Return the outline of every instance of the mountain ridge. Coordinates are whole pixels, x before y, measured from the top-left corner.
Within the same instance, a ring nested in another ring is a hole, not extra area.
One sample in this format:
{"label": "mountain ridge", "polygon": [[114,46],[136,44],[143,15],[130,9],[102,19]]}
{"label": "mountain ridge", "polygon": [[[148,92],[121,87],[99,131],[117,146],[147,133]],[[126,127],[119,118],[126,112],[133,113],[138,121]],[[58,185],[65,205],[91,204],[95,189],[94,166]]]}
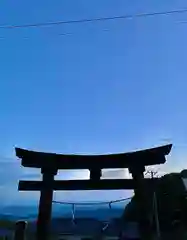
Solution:
{"label": "mountain ridge", "polygon": [[[81,207],[75,208],[75,218],[92,218],[102,220],[106,220],[112,218],[120,217],[122,215],[126,205],[122,207],[114,207],[110,209],[111,208],[105,207]],[[12,220],[17,220],[22,219],[29,220],[33,220],[37,219],[38,211],[38,207],[36,206],[6,206],[8,207],[4,207],[0,208],[0,215],[1,219]],[[63,206],[55,205],[57,206],[53,206],[52,214],[52,218],[71,218],[72,216],[72,207],[68,206]]]}

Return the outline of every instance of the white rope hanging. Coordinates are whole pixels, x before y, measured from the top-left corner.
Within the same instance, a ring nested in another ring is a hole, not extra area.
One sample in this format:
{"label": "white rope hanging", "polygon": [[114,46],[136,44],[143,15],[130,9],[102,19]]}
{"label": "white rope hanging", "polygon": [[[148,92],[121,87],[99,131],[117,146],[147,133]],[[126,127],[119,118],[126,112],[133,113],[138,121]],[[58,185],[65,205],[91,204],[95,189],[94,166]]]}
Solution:
{"label": "white rope hanging", "polygon": [[[109,209],[111,212],[112,208],[112,204],[114,203],[118,203],[126,201],[132,199],[132,197],[128,197],[128,198],[113,200],[112,201],[100,202],[73,202],[57,201],[52,201],[53,203],[58,204],[67,205],[71,205],[72,207],[72,222],[75,226],[76,225],[75,212],[75,206],[78,205],[84,206],[85,205],[107,205],[105,204],[109,205]],[[102,229],[103,232],[108,228],[110,223],[112,222],[110,221],[108,221],[104,227]]]}
{"label": "white rope hanging", "polygon": [[75,217],[75,204],[72,204],[72,221],[74,225],[76,224]]}
{"label": "white rope hanging", "polygon": [[102,202],[73,202],[57,201],[53,200],[52,202],[56,204],[71,205],[73,204],[78,205],[104,205],[112,203],[118,203],[126,201],[132,199],[132,197],[128,197],[128,198],[119,199],[110,201]]}
{"label": "white rope hanging", "polygon": [[[107,223],[106,224],[102,229],[103,232],[108,228],[110,223],[111,223],[111,220]],[[111,212],[112,209],[112,202],[109,202],[109,208]]]}

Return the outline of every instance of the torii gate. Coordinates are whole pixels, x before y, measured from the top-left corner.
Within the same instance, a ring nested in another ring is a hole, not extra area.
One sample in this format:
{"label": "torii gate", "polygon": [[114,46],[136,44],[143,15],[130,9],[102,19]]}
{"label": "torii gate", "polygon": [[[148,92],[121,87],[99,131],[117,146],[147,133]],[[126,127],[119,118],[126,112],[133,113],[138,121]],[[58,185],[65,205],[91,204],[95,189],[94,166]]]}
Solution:
{"label": "torii gate", "polygon": [[[146,240],[150,239],[149,236],[149,223],[145,213],[146,205],[144,199],[144,185],[153,183],[148,179],[144,179],[145,166],[160,164],[164,164],[166,160],[165,156],[169,154],[172,147],[171,143],[170,145],[161,146],[156,148],[148,149],[140,151],[125,153],[102,155],[69,155],[49,153],[31,151],[23,149],[16,148],[16,156],[22,160],[21,164],[23,167],[40,168],[43,176],[42,181],[19,181],[19,191],[41,191],[39,206],[37,226],[37,240],[47,240],[49,235],[51,215],[52,205],[53,191],[62,190],[99,190],[130,189],[134,189],[135,194],[139,201],[139,222],[141,239]],[[54,180],[54,177],[57,173],[59,169],[88,169],[90,172],[90,180]],[[127,168],[132,175],[133,179],[100,179],[102,169],[108,169],[111,168]]]}

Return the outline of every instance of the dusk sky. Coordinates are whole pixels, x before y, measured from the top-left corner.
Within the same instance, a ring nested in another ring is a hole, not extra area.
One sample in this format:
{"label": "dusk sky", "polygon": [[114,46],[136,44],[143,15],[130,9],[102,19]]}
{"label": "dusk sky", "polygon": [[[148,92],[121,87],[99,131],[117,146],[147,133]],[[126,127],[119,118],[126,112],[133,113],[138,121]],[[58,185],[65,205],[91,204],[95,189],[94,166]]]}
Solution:
{"label": "dusk sky", "polygon": [[[124,152],[157,146],[169,143],[174,144],[166,165],[158,167],[160,175],[166,172],[179,171],[187,167],[186,159],[187,151],[187,41],[187,13],[164,16],[147,17],[89,23],[49,26],[34,28],[16,28],[8,29],[0,28],[0,44],[1,48],[0,61],[0,103],[1,115],[0,134],[1,138],[0,151],[1,168],[0,173],[0,195],[2,204],[30,203],[38,198],[38,194],[28,193],[18,193],[17,186],[19,179],[40,179],[40,173],[34,170],[22,169],[19,161],[15,157],[14,146],[39,151],[80,154],[98,154]],[[0,25],[19,25],[115,16],[185,9],[187,5],[185,0],[167,0],[163,1],[153,0],[61,0],[35,1],[12,0],[0,2]],[[132,194],[125,191],[107,192],[101,195],[97,192],[55,193],[54,199],[84,201],[114,199],[123,198]],[[83,171],[68,173],[60,173],[59,178],[87,178],[87,172]],[[128,176],[127,171],[118,172],[118,176]]]}

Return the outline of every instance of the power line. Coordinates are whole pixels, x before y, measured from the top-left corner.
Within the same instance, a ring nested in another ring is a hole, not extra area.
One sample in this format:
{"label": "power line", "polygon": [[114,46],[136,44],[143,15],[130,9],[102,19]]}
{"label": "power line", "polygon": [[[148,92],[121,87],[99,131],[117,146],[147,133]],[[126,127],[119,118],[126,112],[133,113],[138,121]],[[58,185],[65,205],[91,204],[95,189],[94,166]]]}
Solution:
{"label": "power line", "polygon": [[132,199],[132,197],[128,197],[128,198],[113,200],[109,201],[97,202],[74,202],[58,201],[51,201],[54,203],[66,205],[105,205],[115,203],[122,202]]}
{"label": "power line", "polygon": [[3,29],[9,29],[22,28],[26,28],[41,27],[58,25],[71,24],[91,23],[94,22],[100,22],[114,20],[130,19],[135,18],[149,17],[153,16],[166,15],[177,14],[186,13],[187,11],[187,9],[180,9],[178,10],[174,10],[158,12],[143,13],[132,15],[131,14],[127,15],[116,16],[108,17],[93,18],[87,19],[70,20],[64,21],[47,22],[39,23],[24,24],[18,25],[1,25],[0,28]]}

